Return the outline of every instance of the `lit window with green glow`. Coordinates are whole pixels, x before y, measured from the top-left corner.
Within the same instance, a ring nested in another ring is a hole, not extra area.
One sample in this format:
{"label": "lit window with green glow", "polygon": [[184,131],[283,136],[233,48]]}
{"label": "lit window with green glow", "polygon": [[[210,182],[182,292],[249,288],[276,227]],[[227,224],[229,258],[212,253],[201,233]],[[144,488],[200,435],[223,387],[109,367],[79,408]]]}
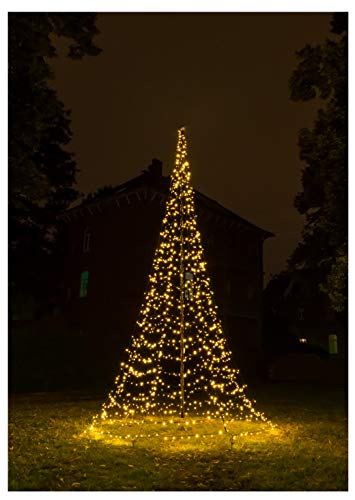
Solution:
{"label": "lit window with green glow", "polygon": [[80,292],[79,296],[82,297],[86,297],[88,293],[89,272],[90,271],[84,271],[81,273],[80,288]]}

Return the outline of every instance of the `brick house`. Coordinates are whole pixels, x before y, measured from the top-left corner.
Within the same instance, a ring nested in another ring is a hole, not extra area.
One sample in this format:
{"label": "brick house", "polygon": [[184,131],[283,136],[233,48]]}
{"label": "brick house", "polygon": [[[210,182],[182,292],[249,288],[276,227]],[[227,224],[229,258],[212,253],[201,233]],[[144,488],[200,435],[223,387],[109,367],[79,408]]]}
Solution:
{"label": "brick house", "polygon": [[[151,166],[139,176],[110,190],[103,196],[87,200],[80,205],[66,211],[61,215],[63,248],[62,277],[58,298],[59,311],[56,316],[57,326],[71,332],[78,350],[75,358],[80,359],[80,375],[91,385],[96,383],[109,385],[115,375],[134,326],[148,281],[159,234],[169,187],[169,178],[162,175],[161,163],[154,159]],[[263,241],[273,234],[256,226],[228,210],[213,200],[196,191],[196,210],[209,272],[227,339],[240,369],[250,377],[258,371],[258,365],[262,357],[262,300],[263,278]]]}

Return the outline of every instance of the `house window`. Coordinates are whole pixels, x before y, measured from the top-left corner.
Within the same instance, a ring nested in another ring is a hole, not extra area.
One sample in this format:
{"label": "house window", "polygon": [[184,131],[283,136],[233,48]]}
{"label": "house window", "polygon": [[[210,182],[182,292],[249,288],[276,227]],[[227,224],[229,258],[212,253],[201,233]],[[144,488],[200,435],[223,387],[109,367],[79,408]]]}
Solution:
{"label": "house window", "polygon": [[328,336],[329,342],[329,353],[332,354],[338,354],[338,342],[337,335],[335,334],[331,334]]}
{"label": "house window", "polygon": [[84,232],[83,245],[83,251],[84,253],[88,253],[90,250],[90,245],[91,233],[90,228],[87,227]]}
{"label": "house window", "polygon": [[185,271],[185,281],[184,285],[185,291],[185,299],[187,299],[188,300],[193,298],[193,275],[191,272],[187,271],[186,273]]}
{"label": "house window", "polygon": [[304,319],[304,308],[298,308],[297,313],[297,318],[299,321],[303,321]]}
{"label": "house window", "polygon": [[88,287],[89,275],[89,271],[84,271],[81,273],[80,286],[80,291],[79,296],[82,297],[86,297],[88,293]]}

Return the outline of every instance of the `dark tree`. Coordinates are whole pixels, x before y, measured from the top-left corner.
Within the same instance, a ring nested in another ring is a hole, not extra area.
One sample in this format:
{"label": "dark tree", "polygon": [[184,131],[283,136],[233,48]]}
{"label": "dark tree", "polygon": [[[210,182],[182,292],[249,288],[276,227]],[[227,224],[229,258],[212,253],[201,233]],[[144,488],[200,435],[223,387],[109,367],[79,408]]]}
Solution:
{"label": "dark tree", "polygon": [[80,59],[86,55],[98,55],[101,51],[92,41],[98,30],[95,25],[97,15],[81,13],[77,14],[35,13],[10,13],[9,18],[9,253],[12,285],[23,288],[35,286],[40,270],[36,263],[52,251],[56,235],[56,214],[67,207],[78,197],[78,192],[75,188],[75,178],[78,170],[73,154],[64,149],[71,139],[70,115],[58,98],[56,93],[48,84],[53,75],[49,63],[50,59],[56,56],[55,41],[56,37],[64,37],[70,40],[67,56],[73,59]]}
{"label": "dark tree", "polygon": [[295,198],[295,207],[306,219],[302,240],[289,260],[289,268],[294,269],[300,268],[310,269],[318,281],[318,288],[328,296],[332,308],[338,312],[343,311],[346,306],[347,294],[347,181],[348,171],[347,148],[348,122],[347,67],[348,48],[347,25],[347,13],[338,13],[333,15],[331,23],[331,37],[326,39],[323,44],[314,46],[307,45],[297,53],[299,62],[289,81],[291,99],[295,101],[307,101],[318,97],[324,103],[318,111],[313,128],[300,130],[299,137],[300,159],[306,164],[302,172],[302,190]]}

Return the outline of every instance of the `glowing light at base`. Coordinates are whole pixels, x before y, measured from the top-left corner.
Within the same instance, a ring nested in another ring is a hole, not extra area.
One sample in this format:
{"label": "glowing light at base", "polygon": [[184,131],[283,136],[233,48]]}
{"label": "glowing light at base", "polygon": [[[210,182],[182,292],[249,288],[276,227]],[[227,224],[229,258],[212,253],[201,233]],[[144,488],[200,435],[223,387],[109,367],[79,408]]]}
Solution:
{"label": "glowing light at base", "polygon": [[[160,234],[160,241],[155,253],[152,272],[149,277],[149,283],[127,353],[127,360],[122,362],[114,386],[102,408],[101,414],[95,417],[91,429],[98,431],[98,426],[118,425],[122,430],[118,437],[124,439],[133,437],[129,430],[132,426],[141,425],[140,431],[135,433],[136,437],[150,436],[142,431],[144,422],[150,428],[155,425],[161,431],[163,427],[173,425],[177,428],[196,427],[196,421],[205,422],[218,420],[222,426],[217,432],[229,432],[233,422],[260,423],[262,429],[274,427],[264,414],[254,408],[253,402],[245,394],[246,385],[240,385],[238,381],[238,370],[233,364],[232,355],[226,343],[214,298],[197,224],[190,168],[187,158],[187,145],[185,129],[181,127],[178,131],[178,139],[175,164],[171,177],[171,184]],[[170,435],[167,439],[183,439],[186,433]],[[197,428],[188,438],[201,438]]]}

